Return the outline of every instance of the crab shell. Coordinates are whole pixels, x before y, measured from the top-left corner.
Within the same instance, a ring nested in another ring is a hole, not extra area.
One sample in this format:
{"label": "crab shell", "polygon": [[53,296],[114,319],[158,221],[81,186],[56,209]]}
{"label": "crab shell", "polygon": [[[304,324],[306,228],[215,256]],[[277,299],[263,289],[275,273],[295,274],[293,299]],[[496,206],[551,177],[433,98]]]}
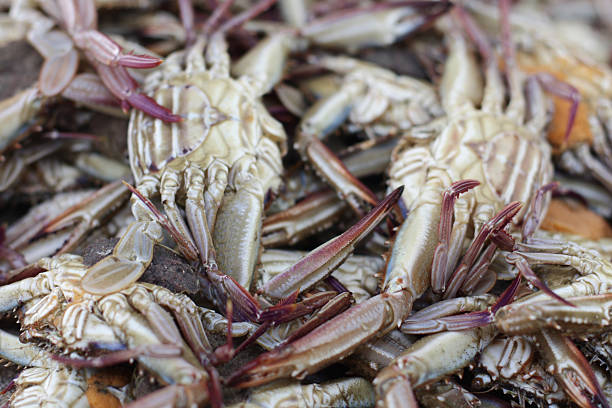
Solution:
{"label": "crab shell", "polygon": [[278,187],[282,168],[280,148],[285,146],[286,136],[281,124],[269,114],[247,81],[215,77],[208,70],[194,73],[181,72],[163,80],[151,95],[157,102],[183,117],[183,122],[169,123],[134,110],[131,117],[128,138],[131,169],[137,181],[144,175],[158,172],[168,166],[179,171],[185,170],[189,162],[196,163],[203,169],[207,169],[214,160],[220,161],[229,169],[246,157],[255,163],[256,175],[266,189]]}

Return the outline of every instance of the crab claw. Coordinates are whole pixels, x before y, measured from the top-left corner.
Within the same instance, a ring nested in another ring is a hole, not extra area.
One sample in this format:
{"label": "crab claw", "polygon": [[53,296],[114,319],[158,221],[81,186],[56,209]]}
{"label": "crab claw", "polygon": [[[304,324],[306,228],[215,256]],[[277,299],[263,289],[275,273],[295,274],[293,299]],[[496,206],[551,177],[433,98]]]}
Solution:
{"label": "crab claw", "polygon": [[263,292],[270,297],[278,299],[287,296],[295,290],[303,291],[310,288],[333,272],[353,251],[356,245],[375,228],[378,223],[389,213],[402,194],[404,187],[400,187],[391,193],[363,218],[340,236],[318,247],[286,271],[278,275],[266,283],[263,288]]}
{"label": "crab claw", "polygon": [[165,122],[178,122],[182,120],[181,116],[174,114],[168,109],[160,105],[153,99],[143,94],[136,92],[137,84],[125,68],[121,66],[115,67],[110,67],[96,62],[94,64],[99,75],[105,85],[115,97],[120,100],[124,110],[131,106]]}
{"label": "crab claw", "polygon": [[[439,307],[436,303],[431,307],[434,313],[423,313],[425,309],[421,310],[403,322],[400,330],[404,333],[409,334],[431,334],[446,331],[452,331],[463,330],[486,326],[494,322],[496,311],[512,302],[518,291],[521,280],[521,275],[518,275],[508,287],[499,297],[495,303],[485,310],[479,310],[468,313],[458,315],[446,316],[447,312],[454,312],[453,308],[443,305]],[[474,304],[468,305],[459,298],[455,298],[439,302],[437,303],[445,303],[451,306],[466,306],[480,309],[487,304],[476,298]],[[440,313],[435,313],[438,308]]]}
{"label": "crab claw", "polygon": [[452,3],[445,1],[402,1],[398,2],[383,2],[370,6],[347,11],[343,10],[313,21],[302,29],[302,35],[314,44],[338,48],[345,48],[350,52],[368,46],[381,46],[390,44],[406,36],[431,23],[437,18],[445,13],[452,7]]}
{"label": "crab claw", "polygon": [[610,406],[590,365],[584,356],[568,337],[548,330],[542,330],[536,337],[538,348],[544,360],[544,364],[555,377],[563,387],[565,391],[578,406],[587,408],[598,406],[609,408]]}
{"label": "crab claw", "polygon": [[138,69],[155,68],[163,62],[160,58],[146,54],[136,55],[130,53],[125,55],[122,51],[122,47],[106,35],[96,30],[87,30],[73,34],[73,38],[77,46],[87,52],[98,62],[110,67],[119,66]]}
{"label": "crab claw", "polygon": [[70,35],[76,46],[86,52],[98,62],[108,66],[123,66],[133,68],[152,68],[157,66],[162,63],[162,60],[156,57],[148,55],[141,55],[123,54],[122,47],[106,35],[96,29],[97,23],[97,13],[95,3],[91,0],[82,1],[68,0],[59,0],[56,5],[59,9],[59,16]]}

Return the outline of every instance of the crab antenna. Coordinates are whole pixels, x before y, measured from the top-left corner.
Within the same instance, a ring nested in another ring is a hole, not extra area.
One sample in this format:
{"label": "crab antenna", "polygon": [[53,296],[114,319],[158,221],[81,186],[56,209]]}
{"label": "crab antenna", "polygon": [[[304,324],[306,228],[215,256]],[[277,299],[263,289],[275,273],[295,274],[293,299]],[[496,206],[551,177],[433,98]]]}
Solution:
{"label": "crab antenna", "polygon": [[234,28],[239,26],[252,19],[264,12],[277,2],[277,0],[260,0],[260,1],[248,9],[232,18],[219,27],[218,32],[224,33]]}
{"label": "crab antenna", "polygon": [[464,29],[470,38],[476,45],[479,52],[486,62],[487,65],[491,63],[497,63],[493,57],[493,51],[485,33],[478,27],[462,6],[457,3],[455,10],[456,15]]}
{"label": "crab antenna", "polygon": [[234,2],[234,0],[227,0],[217,7],[211,16],[207,20],[202,30],[204,35],[207,36],[211,32],[212,32],[219,21],[228,11]]}

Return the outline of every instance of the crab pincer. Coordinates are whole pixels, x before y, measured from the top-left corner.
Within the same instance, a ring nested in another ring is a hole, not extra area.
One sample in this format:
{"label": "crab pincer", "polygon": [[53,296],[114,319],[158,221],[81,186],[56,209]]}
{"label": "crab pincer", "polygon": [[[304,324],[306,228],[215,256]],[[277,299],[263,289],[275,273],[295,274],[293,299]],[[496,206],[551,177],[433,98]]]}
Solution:
{"label": "crab pincer", "polygon": [[92,62],[96,69],[102,81],[110,92],[120,101],[122,109],[126,112],[132,107],[160,120],[170,123],[179,122],[183,120],[181,116],[173,113],[171,110],[159,104],[152,98],[138,91],[138,85],[123,66],[109,66],[96,62]]}
{"label": "crab pincer", "polygon": [[66,29],[72,38],[76,46],[89,54],[102,64],[110,66],[123,66],[133,68],[153,68],[162,63],[162,60],[154,56],[148,55],[135,55],[131,53],[124,54],[121,47],[109,37],[97,30],[97,14],[94,1],[59,0],[58,3],[63,24]]}

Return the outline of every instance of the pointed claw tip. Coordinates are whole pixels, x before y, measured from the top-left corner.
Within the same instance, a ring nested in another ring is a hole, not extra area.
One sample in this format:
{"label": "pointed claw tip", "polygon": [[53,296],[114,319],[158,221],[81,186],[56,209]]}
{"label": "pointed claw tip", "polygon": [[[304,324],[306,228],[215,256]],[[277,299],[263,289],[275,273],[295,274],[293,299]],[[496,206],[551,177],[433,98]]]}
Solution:
{"label": "pointed claw tip", "polygon": [[467,180],[461,180],[452,184],[450,188],[453,194],[457,195],[462,194],[480,185],[481,183],[477,180],[469,179],[465,179]]}
{"label": "pointed claw tip", "polygon": [[160,65],[163,61],[162,59],[152,56],[144,54],[137,55],[131,54],[126,54],[120,56],[117,61],[118,64],[125,67],[139,69],[154,68]]}
{"label": "pointed claw tip", "polygon": [[167,108],[159,104],[152,98],[146,95],[138,93],[134,93],[129,95],[126,100],[129,105],[149,115],[159,119],[165,122],[174,123],[183,121],[183,117],[173,113]]}

